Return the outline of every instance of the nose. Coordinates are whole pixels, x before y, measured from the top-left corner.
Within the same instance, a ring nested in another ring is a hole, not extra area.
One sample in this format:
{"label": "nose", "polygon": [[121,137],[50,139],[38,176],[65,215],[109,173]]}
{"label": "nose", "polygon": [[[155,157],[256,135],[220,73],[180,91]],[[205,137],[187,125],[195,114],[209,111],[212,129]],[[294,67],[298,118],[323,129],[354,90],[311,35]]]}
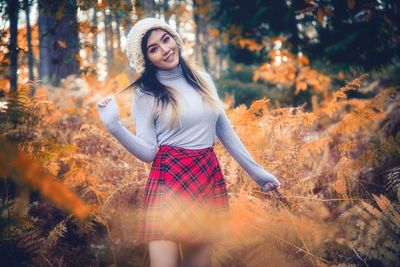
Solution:
{"label": "nose", "polygon": [[164,55],[167,54],[170,49],[168,48],[169,47],[163,44],[161,45],[160,46],[160,47]]}

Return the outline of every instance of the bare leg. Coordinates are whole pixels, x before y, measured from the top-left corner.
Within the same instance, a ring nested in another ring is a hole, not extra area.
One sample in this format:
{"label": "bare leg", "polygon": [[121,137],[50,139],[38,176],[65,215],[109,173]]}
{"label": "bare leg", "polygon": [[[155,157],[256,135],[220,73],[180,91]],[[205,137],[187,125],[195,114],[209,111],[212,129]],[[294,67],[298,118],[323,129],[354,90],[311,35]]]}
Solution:
{"label": "bare leg", "polygon": [[[200,244],[198,245],[189,245],[189,248],[183,251],[183,262],[182,267],[211,267],[212,263],[211,258],[213,251],[214,244]],[[187,244],[186,247],[188,247],[188,246]]]}
{"label": "bare leg", "polygon": [[153,241],[149,241],[149,245],[150,267],[178,267],[178,260],[179,250],[178,243],[173,241],[165,240],[157,240]]}

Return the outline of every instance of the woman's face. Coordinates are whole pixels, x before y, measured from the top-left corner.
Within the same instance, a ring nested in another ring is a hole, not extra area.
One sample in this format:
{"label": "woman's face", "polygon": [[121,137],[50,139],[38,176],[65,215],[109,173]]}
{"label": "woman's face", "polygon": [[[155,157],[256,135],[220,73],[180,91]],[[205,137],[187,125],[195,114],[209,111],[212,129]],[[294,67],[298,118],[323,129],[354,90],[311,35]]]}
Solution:
{"label": "woman's face", "polygon": [[169,33],[161,29],[157,29],[152,31],[148,39],[146,48],[147,50],[147,56],[151,63],[158,68],[163,69],[171,69],[177,66],[179,62],[179,50],[178,45]]}

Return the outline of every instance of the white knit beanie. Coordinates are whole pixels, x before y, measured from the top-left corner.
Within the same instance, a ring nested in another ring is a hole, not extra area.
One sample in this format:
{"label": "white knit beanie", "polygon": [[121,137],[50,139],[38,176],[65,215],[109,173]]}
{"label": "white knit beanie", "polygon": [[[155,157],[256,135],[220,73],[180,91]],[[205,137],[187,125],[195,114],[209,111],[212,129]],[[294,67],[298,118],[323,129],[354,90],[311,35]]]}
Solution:
{"label": "white knit beanie", "polygon": [[127,36],[126,53],[129,60],[131,66],[135,68],[138,73],[143,73],[145,69],[145,65],[144,56],[141,49],[141,42],[144,35],[150,30],[156,28],[160,28],[168,32],[174,39],[177,43],[180,51],[182,51],[183,47],[183,42],[181,36],[167,23],[163,20],[155,18],[145,18],[140,20],[132,27]]}

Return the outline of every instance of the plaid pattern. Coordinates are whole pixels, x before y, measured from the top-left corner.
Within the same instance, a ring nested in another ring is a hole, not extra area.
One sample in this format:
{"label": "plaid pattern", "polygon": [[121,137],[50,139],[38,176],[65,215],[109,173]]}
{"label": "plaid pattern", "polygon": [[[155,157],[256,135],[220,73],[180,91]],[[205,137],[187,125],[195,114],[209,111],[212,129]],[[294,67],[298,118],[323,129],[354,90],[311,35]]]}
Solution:
{"label": "plaid pattern", "polygon": [[136,228],[136,239],[140,242],[163,239],[189,243],[212,242],[220,241],[230,236],[231,230],[231,223],[228,196],[225,181],[213,147],[193,150],[169,145],[161,145],[155,158],[145,187],[143,199]]}

